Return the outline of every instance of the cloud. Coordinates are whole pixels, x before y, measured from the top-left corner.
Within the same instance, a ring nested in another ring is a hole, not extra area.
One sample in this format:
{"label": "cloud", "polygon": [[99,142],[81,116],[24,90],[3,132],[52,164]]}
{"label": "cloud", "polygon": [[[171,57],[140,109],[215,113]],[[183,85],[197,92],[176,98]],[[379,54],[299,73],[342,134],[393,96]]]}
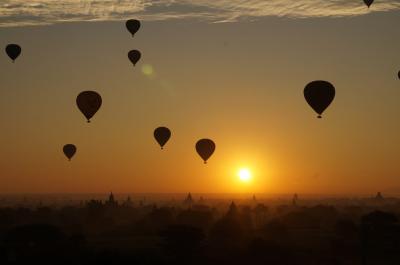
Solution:
{"label": "cloud", "polygon": [[400,9],[400,2],[396,0],[377,1],[369,10],[361,0],[231,0],[103,0],[3,0],[0,4],[0,27],[53,24],[61,22],[80,21],[105,21],[122,20],[134,17],[143,20],[166,20],[171,19],[194,18],[212,22],[232,22],[247,19],[255,19],[270,16],[297,18],[328,17],[342,17],[363,15],[372,12],[394,11]]}

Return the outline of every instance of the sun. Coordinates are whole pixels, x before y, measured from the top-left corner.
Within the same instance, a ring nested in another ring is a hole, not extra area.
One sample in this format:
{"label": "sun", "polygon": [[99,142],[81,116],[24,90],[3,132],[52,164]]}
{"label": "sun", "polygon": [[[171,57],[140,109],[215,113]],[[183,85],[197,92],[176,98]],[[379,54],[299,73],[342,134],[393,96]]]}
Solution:
{"label": "sun", "polygon": [[237,175],[242,182],[248,182],[250,181],[252,176],[251,175],[251,171],[247,168],[242,168],[238,171]]}

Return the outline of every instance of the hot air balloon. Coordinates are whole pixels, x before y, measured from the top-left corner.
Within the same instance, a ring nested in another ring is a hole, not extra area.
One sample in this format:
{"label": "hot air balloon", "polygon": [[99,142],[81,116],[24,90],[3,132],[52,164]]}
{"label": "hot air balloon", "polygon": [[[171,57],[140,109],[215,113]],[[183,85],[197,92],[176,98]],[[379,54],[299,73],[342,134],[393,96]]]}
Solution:
{"label": "hot air balloon", "polygon": [[82,91],[77,97],[76,102],[79,109],[84,115],[86,118],[89,124],[90,120],[99,109],[101,107],[102,103],[102,99],[100,95],[97,92],[93,91]]}
{"label": "hot air balloon", "polygon": [[5,50],[7,54],[12,60],[13,62],[18,58],[21,53],[22,50],[20,46],[16,44],[8,44],[5,49]]}
{"label": "hot air balloon", "polygon": [[313,108],[315,112],[319,114],[317,118],[320,118],[325,109],[330,105],[333,100],[335,96],[335,90],[334,86],[330,83],[326,81],[322,81],[318,80],[319,81],[314,81],[306,85],[304,92],[304,96],[308,104]]}
{"label": "hot air balloon", "polygon": [[73,157],[76,152],[76,150],[77,150],[75,145],[71,144],[66,144],[65,146],[64,144],[63,151],[65,155],[68,159],[70,161],[72,157]]}
{"label": "hot air balloon", "polygon": [[364,2],[368,7],[369,8],[372,4],[374,1],[375,0],[364,0]]}
{"label": "hot air balloon", "polygon": [[128,56],[129,60],[133,63],[134,67],[138,61],[139,61],[141,57],[141,53],[137,50],[131,50],[132,51],[129,51]]}
{"label": "hot air balloon", "polygon": [[141,25],[140,21],[135,19],[130,19],[126,21],[126,27],[128,30],[132,35],[133,38],[134,35],[139,29]]}
{"label": "hot air balloon", "polygon": [[154,136],[156,140],[159,144],[161,147],[162,150],[163,148],[163,147],[167,142],[170,138],[171,134],[171,132],[168,128],[164,127],[159,127],[154,130]]}
{"label": "hot air balloon", "polygon": [[195,147],[197,152],[204,161],[205,165],[207,162],[207,161],[211,156],[214,152],[216,147],[215,143],[212,140],[208,139],[202,139],[197,142]]}

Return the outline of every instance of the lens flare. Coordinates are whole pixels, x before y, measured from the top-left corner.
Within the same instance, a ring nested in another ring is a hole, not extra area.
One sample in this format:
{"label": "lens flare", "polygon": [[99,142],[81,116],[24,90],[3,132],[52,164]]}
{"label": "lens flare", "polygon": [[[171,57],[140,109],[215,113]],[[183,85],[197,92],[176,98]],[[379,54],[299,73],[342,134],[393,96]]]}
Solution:
{"label": "lens flare", "polygon": [[141,69],[143,74],[147,76],[152,76],[154,74],[154,70],[152,66],[153,65],[148,64],[144,64],[142,67],[142,69]]}

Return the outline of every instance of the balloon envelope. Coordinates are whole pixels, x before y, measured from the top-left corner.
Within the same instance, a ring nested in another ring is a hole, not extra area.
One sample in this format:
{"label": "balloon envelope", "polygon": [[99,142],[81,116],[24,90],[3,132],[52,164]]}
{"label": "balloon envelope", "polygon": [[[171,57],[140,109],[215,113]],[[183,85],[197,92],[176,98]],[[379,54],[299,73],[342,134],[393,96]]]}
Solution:
{"label": "balloon envelope", "polygon": [[77,150],[75,145],[71,144],[66,144],[65,146],[64,144],[63,151],[65,155],[70,161],[72,157],[73,157],[76,152],[76,150]]}
{"label": "balloon envelope", "polygon": [[97,92],[93,91],[82,91],[77,97],[76,102],[79,109],[84,115],[88,121],[86,122],[90,122],[90,120],[99,109],[101,107],[102,103],[102,99],[100,95]]}
{"label": "balloon envelope", "polygon": [[202,139],[197,142],[195,147],[197,152],[204,161],[205,165],[207,161],[211,156],[214,152],[216,147],[215,143],[212,140],[208,139]]}
{"label": "balloon envelope", "polygon": [[159,144],[161,147],[162,150],[163,148],[163,147],[167,142],[169,140],[171,136],[171,132],[168,128],[164,127],[159,127],[154,130],[154,136],[156,140]]}
{"label": "balloon envelope", "polygon": [[135,66],[138,61],[139,61],[141,57],[141,53],[137,50],[131,50],[130,52],[129,50],[128,57],[130,61],[131,61],[134,66]]}
{"label": "balloon envelope", "polygon": [[368,7],[369,8],[372,4],[374,1],[375,0],[364,0],[364,2]]}
{"label": "balloon envelope", "polygon": [[319,81],[314,81],[306,85],[304,92],[304,96],[308,104],[313,108],[315,112],[319,114],[318,118],[321,118],[321,115],[330,104],[333,100],[335,96],[335,89],[333,85],[326,81],[317,80]]}
{"label": "balloon envelope", "polygon": [[16,44],[8,44],[5,49],[7,54],[12,60],[14,62],[19,56],[20,55],[22,50],[20,46]]}
{"label": "balloon envelope", "polygon": [[141,25],[140,21],[135,19],[130,19],[126,21],[126,27],[128,30],[132,35],[133,38],[134,35],[139,29]]}

